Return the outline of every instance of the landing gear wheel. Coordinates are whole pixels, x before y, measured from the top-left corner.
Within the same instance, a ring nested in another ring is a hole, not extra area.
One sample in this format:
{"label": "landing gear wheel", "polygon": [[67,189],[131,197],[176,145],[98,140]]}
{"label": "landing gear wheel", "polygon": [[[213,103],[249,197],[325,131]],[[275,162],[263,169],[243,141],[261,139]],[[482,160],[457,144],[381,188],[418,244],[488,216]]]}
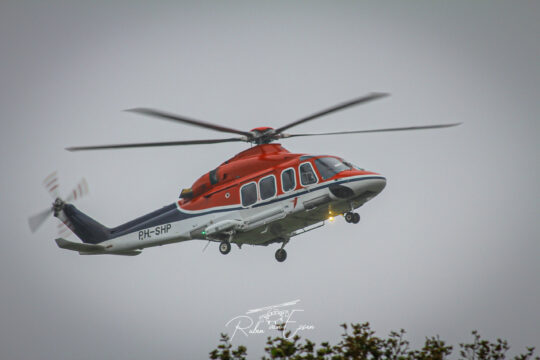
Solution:
{"label": "landing gear wheel", "polygon": [[355,214],[351,212],[347,212],[344,216],[345,219],[347,223],[351,223],[353,220]]}
{"label": "landing gear wheel", "polygon": [[221,253],[221,254],[225,255],[229,253],[231,249],[231,244],[227,241],[222,241],[219,246],[219,250]]}
{"label": "landing gear wheel", "polygon": [[287,256],[287,252],[285,251],[286,250],[281,248],[277,250],[275,254],[275,257],[278,262],[282,262],[286,260]]}
{"label": "landing gear wheel", "polygon": [[358,213],[354,213],[352,219],[352,223],[357,224],[360,220],[360,215]]}

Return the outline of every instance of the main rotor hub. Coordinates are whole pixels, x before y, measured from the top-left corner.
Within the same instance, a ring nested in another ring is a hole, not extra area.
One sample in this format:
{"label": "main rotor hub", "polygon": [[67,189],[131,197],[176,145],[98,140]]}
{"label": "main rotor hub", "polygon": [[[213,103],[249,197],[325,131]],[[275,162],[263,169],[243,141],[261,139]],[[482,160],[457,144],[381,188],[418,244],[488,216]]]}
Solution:
{"label": "main rotor hub", "polygon": [[250,131],[253,135],[251,142],[258,144],[258,145],[263,144],[269,143],[275,140],[273,134],[274,136],[275,132],[274,128],[270,127],[258,127],[256,128],[255,128]]}
{"label": "main rotor hub", "polygon": [[255,128],[249,131],[254,132],[263,133],[268,131],[269,130],[274,130],[274,128],[270,127],[259,127]]}

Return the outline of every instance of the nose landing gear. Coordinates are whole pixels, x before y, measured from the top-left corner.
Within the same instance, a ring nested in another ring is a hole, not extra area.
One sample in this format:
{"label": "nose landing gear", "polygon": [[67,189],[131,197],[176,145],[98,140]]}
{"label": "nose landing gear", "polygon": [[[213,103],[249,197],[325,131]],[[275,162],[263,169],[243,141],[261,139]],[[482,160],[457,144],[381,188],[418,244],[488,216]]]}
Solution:
{"label": "nose landing gear", "polygon": [[344,215],[346,222],[356,224],[360,221],[360,216],[358,213],[348,212]]}
{"label": "nose landing gear", "polygon": [[222,241],[219,246],[219,250],[221,254],[225,255],[229,253],[231,249],[231,245],[229,241]]}

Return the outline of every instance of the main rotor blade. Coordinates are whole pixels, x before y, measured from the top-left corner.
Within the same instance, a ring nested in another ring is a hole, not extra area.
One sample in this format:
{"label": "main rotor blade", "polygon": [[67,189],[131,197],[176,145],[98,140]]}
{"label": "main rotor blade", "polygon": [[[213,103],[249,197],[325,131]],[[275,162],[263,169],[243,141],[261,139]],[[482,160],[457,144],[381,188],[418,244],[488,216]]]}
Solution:
{"label": "main rotor blade", "polygon": [[251,133],[227,127],[206,122],[198,120],[191,119],[184,117],[179,116],[175,114],[165,112],[158,110],[147,108],[135,108],[124,110],[126,111],[151,116],[183,123],[195,126],[213,130],[222,132],[233,133],[243,135],[249,138],[253,135]]}
{"label": "main rotor blade", "polygon": [[420,130],[429,129],[444,128],[456,126],[460,125],[462,123],[452,123],[450,124],[445,124],[422,126],[405,127],[395,128],[378,129],[366,130],[350,131],[336,132],[320,133],[300,134],[281,134],[282,139],[283,138],[311,136],[335,135],[352,134],[366,133],[387,132],[397,131]]}
{"label": "main rotor blade", "polygon": [[229,142],[235,142],[248,141],[244,138],[227,138],[223,139],[197,140],[180,141],[162,142],[141,143],[119,144],[104,145],[92,146],[85,146],[69,147],[65,150],[72,151],[90,150],[109,149],[136,148],[141,147],[156,147],[167,146],[186,145],[209,144]]}
{"label": "main rotor blade", "polygon": [[383,93],[372,93],[365,96],[355,99],[336,105],[332,107],[318,112],[309,116],[293,122],[279,128],[275,130],[275,133],[278,134],[290,128],[325,115],[345,109],[354,106],[384,97],[389,96],[389,94]]}
{"label": "main rotor blade", "polygon": [[53,212],[54,211],[50,208],[49,208],[45,210],[28,218],[28,220],[29,226],[32,232],[35,232],[47,219]]}

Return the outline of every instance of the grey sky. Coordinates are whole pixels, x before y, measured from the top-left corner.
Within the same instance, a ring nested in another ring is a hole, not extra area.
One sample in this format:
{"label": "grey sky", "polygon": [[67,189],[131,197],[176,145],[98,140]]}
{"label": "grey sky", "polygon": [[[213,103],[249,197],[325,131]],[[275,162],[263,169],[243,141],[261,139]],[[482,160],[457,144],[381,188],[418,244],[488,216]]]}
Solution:
{"label": "grey sky", "polygon": [[[452,344],[468,340],[472,328],[489,338],[506,337],[517,351],[528,345],[540,346],[540,268],[539,181],[540,5],[539,1],[369,2],[125,2],[1,1],[0,6],[0,84],[2,223],[3,239],[0,246],[0,357],[4,359],[157,359],[206,358],[229,319],[257,307],[298,299],[304,311],[299,319],[317,328],[303,334],[316,341],[338,338],[340,323],[370,321],[379,334],[405,327],[413,344],[421,344],[424,336],[438,334]],[[298,132],[361,129],[464,121],[461,127],[443,130],[320,138],[292,139],[283,143],[291,152],[335,154],[388,177],[388,185],[381,195],[361,209],[362,223],[354,227],[341,220],[298,238],[287,245],[289,258],[280,265],[274,259],[275,246],[235,248],[225,257],[212,245],[202,254],[204,243],[195,241],[148,250],[138,257],[84,257],[55,247],[56,221],[50,221],[34,236],[27,230],[26,218],[51,203],[40,181],[53,170],[58,170],[66,193],[83,175],[90,184],[91,195],[75,205],[106,225],[115,225],[174,201],[182,187],[187,187],[199,176],[246,147],[242,144],[74,153],[65,152],[65,146],[220,137],[217,133],[120,112],[128,107],[149,106],[246,130],[259,126],[279,126],[323,108],[372,91],[387,91],[393,96],[298,127]],[[235,338],[235,343],[247,344],[251,355],[260,354],[265,337]]]}

